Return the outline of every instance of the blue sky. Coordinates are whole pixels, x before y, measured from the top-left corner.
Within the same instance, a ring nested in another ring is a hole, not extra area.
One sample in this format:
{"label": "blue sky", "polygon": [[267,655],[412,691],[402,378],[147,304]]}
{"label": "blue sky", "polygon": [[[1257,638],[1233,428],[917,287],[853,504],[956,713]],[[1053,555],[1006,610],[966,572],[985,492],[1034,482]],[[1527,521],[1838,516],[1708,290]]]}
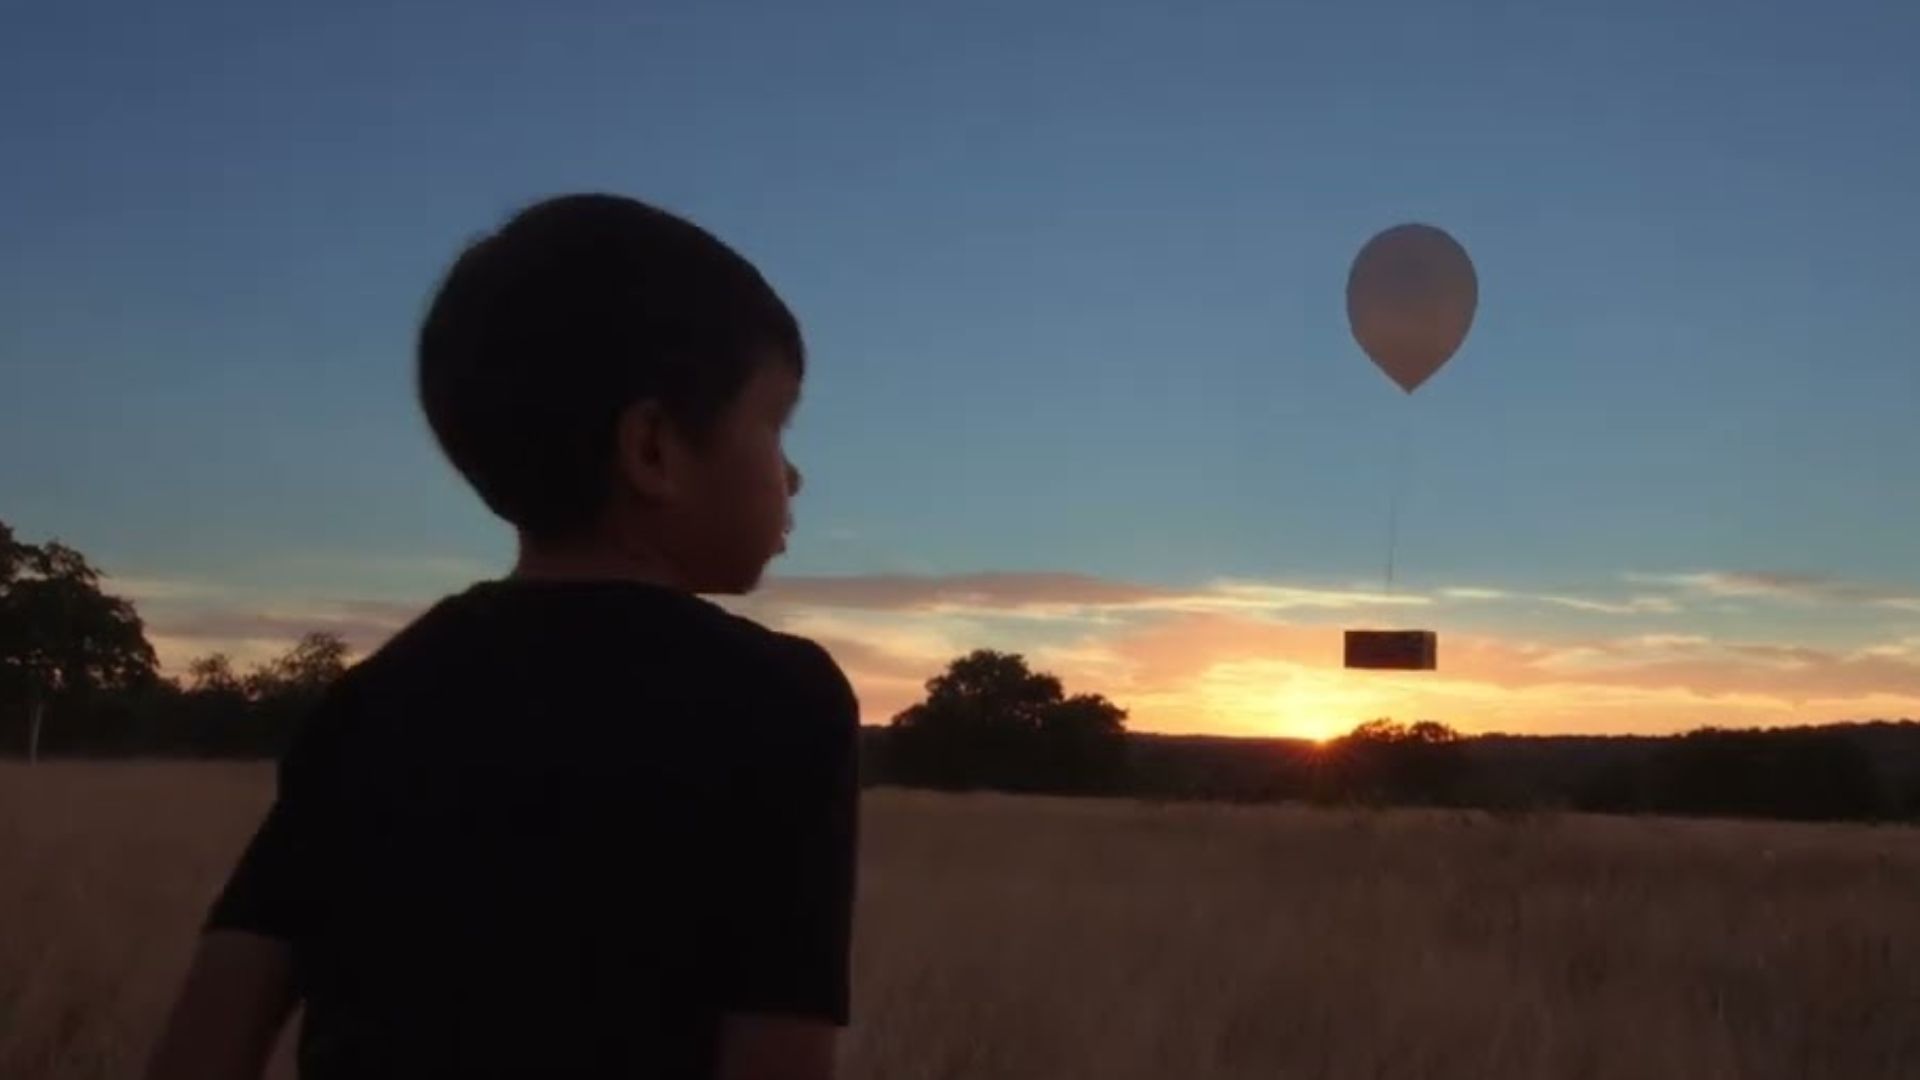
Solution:
{"label": "blue sky", "polygon": [[[1920,139],[1920,9],[1903,3],[1489,4],[1074,3],[913,10],[907,4],[567,4],[332,5],[289,15],[250,5],[38,5],[6,16],[0,84],[0,514],[30,538],[57,534],[156,594],[289,609],[359,598],[416,600],[503,565],[511,544],[438,460],[409,394],[411,332],[434,278],[460,243],[533,197],[582,187],[626,191],[689,213],[752,256],[800,312],[816,359],[793,449],[810,478],[785,576],[1064,574],[1193,591],[1227,580],[1323,590],[1378,590],[1400,431],[1413,439],[1400,560],[1403,588],[1436,601],[1428,620],[1484,639],[1571,647],[1650,636],[1854,651],[1904,648],[1920,617],[1885,603],[1920,595],[1920,423]],[[1341,292],[1350,257],[1373,231],[1409,219],[1449,228],[1476,258],[1483,302],[1473,334],[1452,364],[1410,400],[1369,367],[1347,334]],[[1569,605],[1446,601],[1461,588],[1629,605],[1652,589],[1717,601],[1600,616]],[[1822,581],[1747,611],[1706,582]],[[952,605],[865,631],[880,648],[936,624]],[[1091,656],[1084,627],[1045,646]]]}

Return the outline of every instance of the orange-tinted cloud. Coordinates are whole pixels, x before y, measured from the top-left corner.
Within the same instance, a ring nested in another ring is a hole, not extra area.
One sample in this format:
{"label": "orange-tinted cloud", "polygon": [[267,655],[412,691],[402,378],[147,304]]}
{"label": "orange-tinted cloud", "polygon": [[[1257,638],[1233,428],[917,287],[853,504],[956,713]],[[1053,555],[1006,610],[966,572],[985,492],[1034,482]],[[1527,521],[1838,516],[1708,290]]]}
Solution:
{"label": "orange-tinted cloud", "polygon": [[[1154,730],[1326,735],[1375,716],[1440,719],[1469,731],[1671,731],[1708,724],[1769,725],[1898,714],[1920,716],[1920,646],[1895,642],[1847,650],[1763,640],[1721,640],[1686,629],[1684,601],[1667,595],[1579,596],[1459,587],[1412,599],[1412,604],[1537,605],[1596,620],[1594,629],[1645,619],[1666,629],[1641,634],[1589,634],[1536,642],[1491,634],[1442,634],[1442,671],[1405,674],[1343,671],[1338,616],[1369,606],[1370,594],[1306,590],[1336,598],[1323,606],[1291,604],[1295,591],[1278,586],[1213,585],[1185,592],[1160,588],[1136,593],[1083,579],[1036,578],[1029,595],[1021,575],[996,575],[993,590],[944,590],[936,578],[876,583],[884,604],[843,585],[805,598],[858,610],[833,618],[771,592],[755,614],[803,632],[830,627],[858,687],[872,687],[867,720],[878,722],[917,697],[916,678],[934,675],[947,657],[980,645],[1014,648],[1065,679],[1070,688],[1102,691],[1131,709],[1135,727]],[[1824,602],[1873,603],[1878,592],[1783,576],[1668,582],[1675,591],[1801,602],[1810,594]],[[1037,606],[1055,614],[1051,637],[995,616],[1021,620]]]}
{"label": "orange-tinted cloud", "polygon": [[757,597],[762,602],[791,605],[872,610],[915,610],[933,608],[983,607],[1008,609],[1121,605],[1149,602],[1173,594],[1168,590],[1073,573],[978,573],[949,575],[910,575],[790,576],[771,579]]}
{"label": "orange-tinted cloud", "polygon": [[[817,639],[837,657],[861,695],[866,722],[880,724],[921,697],[926,681],[957,655],[982,646],[1020,652],[1079,691],[1102,692],[1129,709],[1138,730],[1329,736],[1374,716],[1442,720],[1467,731],[1671,731],[1708,724],[1780,724],[1920,713],[1920,630],[1897,603],[1899,591],[1796,575],[1637,575],[1616,595],[1463,586],[1395,596],[1314,585],[1223,580],[1183,589],[1071,573],[783,578],[728,606],[773,626]],[[339,633],[364,655],[414,615],[423,602],[263,600],[185,583],[141,582],[135,590],[164,663],[178,671],[191,656],[219,649],[245,664],[268,657],[312,629]],[[1857,613],[1859,641],[1810,643],[1748,630],[1733,638],[1694,626],[1688,601],[1727,597],[1789,610],[1806,605],[1841,605]],[[1441,670],[1433,673],[1348,672],[1341,668],[1341,627],[1376,620],[1441,626]],[[1539,639],[1495,631],[1447,631],[1448,613],[1474,612],[1475,625],[1498,625],[1505,609],[1554,615],[1555,633]]]}
{"label": "orange-tinted cloud", "polygon": [[1072,573],[1039,572],[938,575],[865,575],[775,578],[748,603],[748,607],[789,606],[875,611],[906,611],[1044,617],[1091,616],[1149,612],[1346,610],[1427,606],[1433,599],[1415,594],[1390,595],[1361,589],[1310,587],[1221,579],[1191,590],[1146,585]]}
{"label": "orange-tinted cloud", "polygon": [[345,600],[274,596],[202,581],[115,577],[103,583],[107,592],[132,601],[141,615],[164,671],[181,672],[193,658],[221,651],[244,668],[280,654],[306,633],[321,631],[339,635],[358,656],[370,653],[427,606],[426,602],[364,599]]}

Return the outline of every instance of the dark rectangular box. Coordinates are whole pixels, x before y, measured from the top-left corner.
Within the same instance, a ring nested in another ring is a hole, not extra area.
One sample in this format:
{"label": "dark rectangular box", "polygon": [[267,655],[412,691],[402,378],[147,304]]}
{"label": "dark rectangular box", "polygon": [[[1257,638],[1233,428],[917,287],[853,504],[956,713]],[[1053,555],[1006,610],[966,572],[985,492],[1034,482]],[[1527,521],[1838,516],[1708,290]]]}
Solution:
{"label": "dark rectangular box", "polygon": [[1349,669],[1392,670],[1437,670],[1437,634],[1431,631],[1417,630],[1348,630],[1345,636],[1345,667]]}

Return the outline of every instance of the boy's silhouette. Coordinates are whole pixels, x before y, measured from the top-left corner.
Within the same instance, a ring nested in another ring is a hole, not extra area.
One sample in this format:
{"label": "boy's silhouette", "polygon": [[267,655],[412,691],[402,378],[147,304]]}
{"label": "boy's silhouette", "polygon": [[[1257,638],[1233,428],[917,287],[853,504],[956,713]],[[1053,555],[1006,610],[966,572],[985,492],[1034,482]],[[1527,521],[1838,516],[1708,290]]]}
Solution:
{"label": "boy's silhouette", "polygon": [[627,198],[580,194],[539,203],[466,250],[446,277],[418,336],[419,393],[446,456],[521,539],[515,572],[442,600],[341,680],[280,762],[278,796],[219,897],[150,1074],[156,1078],[257,1077],[293,1005],[305,1003],[298,1058],[305,1077],[829,1077],[836,1028],[846,1022],[856,814],[856,702],[843,674],[820,647],[732,616],[697,595],[748,592],[781,549],[799,476],[783,454],[781,432],[798,399],[805,353],[794,317],[751,264],[697,226]]}

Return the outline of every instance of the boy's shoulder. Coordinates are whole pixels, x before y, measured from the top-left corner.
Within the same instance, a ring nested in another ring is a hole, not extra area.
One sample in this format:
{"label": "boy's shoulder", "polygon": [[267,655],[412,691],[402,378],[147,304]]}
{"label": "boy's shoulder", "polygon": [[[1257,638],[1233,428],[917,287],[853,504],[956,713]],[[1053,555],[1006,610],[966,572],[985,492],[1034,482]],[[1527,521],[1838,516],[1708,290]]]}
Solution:
{"label": "boy's shoulder", "polygon": [[630,670],[632,653],[628,633],[646,635],[654,664],[679,673],[707,672],[725,681],[728,696],[769,697],[787,703],[804,703],[837,715],[857,715],[858,703],[849,679],[828,650],[810,638],[778,630],[698,596],[661,590],[619,588],[527,589],[486,582],[442,599],[407,625],[343,677],[343,690],[398,681],[446,685],[435,670],[470,672],[528,663],[540,666],[547,658],[606,652],[604,668]]}
{"label": "boy's shoulder", "polygon": [[[703,599],[686,595],[684,605],[668,600],[640,629],[656,647],[639,671],[631,662],[634,641],[600,637],[585,643],[594,656],[568,660],[571,700],[616,703],[631,691],[614,684],[637,678],[681,683],[665,694],[704,715],[730,717],[728,738],[746,738],[773,757],[793,760],[840,757],[858,736],[860,704],[849,679],[827,649],[807,637],[776,630]],[[469,725],[543,695],[529,689],[554,676],[552,654],[567,652],[571,629],[512,610],[508,619],[467,610],[459,592],[435,604],[336,680],[295,732],[286,760],[304,760],[303,773],[322,767],[313,762],[342,759],[393,718],[453,714]],[[596,625],[604,614],[581,616]]]}
{"label": "boy's shoulder", "polygon": [[857,715],[857,698],[848,677],[827,649],[811,638],[770,628],[748,617],[716,607],[741,645],[743,678],[761,678],[768,681],[761,688],[785,696],[798,695],[823,706],[833,715]]}

